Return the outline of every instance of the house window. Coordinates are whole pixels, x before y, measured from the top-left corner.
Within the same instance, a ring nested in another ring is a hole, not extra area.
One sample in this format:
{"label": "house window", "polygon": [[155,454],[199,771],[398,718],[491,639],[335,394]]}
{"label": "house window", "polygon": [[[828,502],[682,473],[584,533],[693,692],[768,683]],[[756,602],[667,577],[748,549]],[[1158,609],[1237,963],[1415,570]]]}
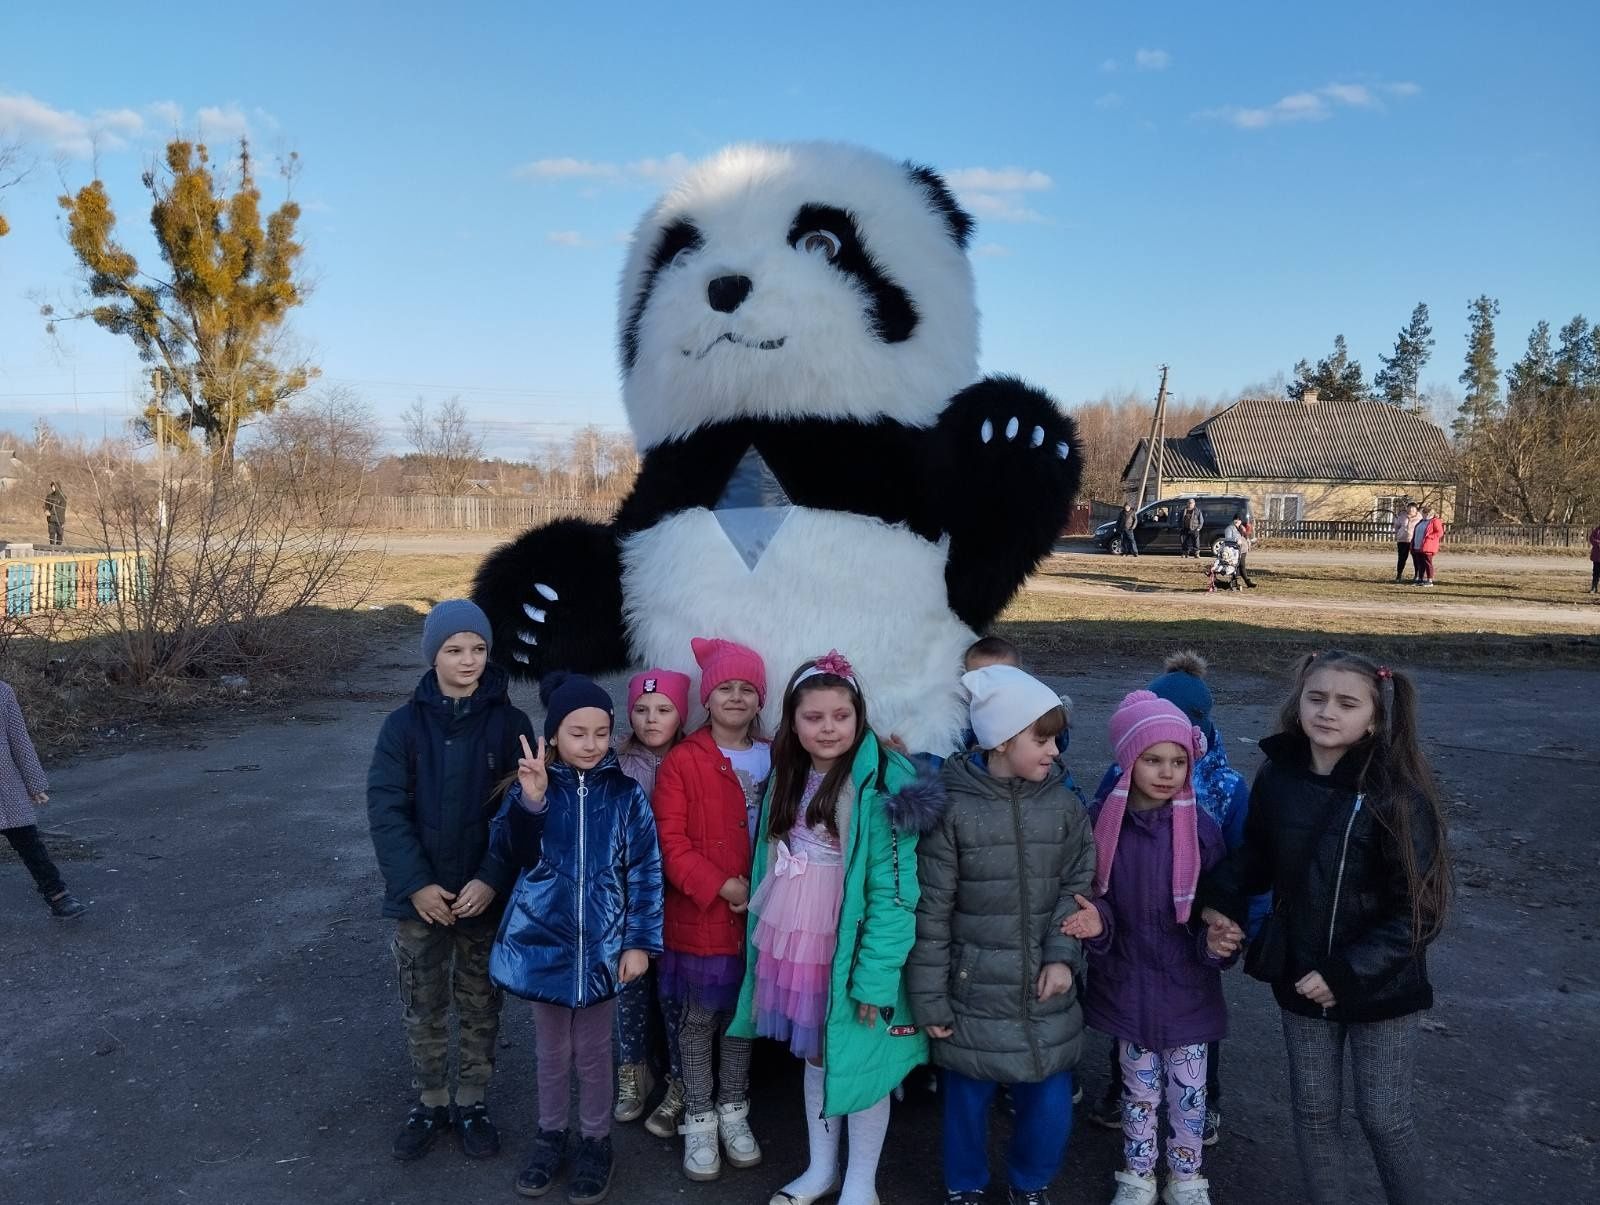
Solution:
{"label": "house window", "polygon": [[1303,512],[1303,496],[1299,494],[1268,494],[1266,498],[1268,523],[1277,524],[1290,524],[1300,522]]}
{"label": "house window", "polygon": [[1403,496],[1376,496],[1374,500],[1372,516],[1374,522],[1386,522],[1393,523],[1397,515],[1405,506],[1407,499]]}

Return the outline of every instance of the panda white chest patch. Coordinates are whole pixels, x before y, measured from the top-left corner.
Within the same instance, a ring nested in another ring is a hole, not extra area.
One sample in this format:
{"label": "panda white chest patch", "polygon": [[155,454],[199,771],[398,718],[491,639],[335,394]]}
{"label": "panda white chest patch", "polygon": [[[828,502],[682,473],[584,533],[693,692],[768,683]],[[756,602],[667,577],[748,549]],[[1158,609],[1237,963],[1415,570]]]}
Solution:
{"label": "panda white chest patch", "polygon": [[901,735],[914,749],[946,753],[965,725],[965,707],[956,693],[962,654],[974,636],[946,604],[946,545],[925,540],[903,527],[858,514],[793,506],[754,453],[740,466],[717,508],[682,511],[622,541],[623,606],[636,661],[695,673],[689,641],[695,636],[721,637],[749,645],[764,656],[769,688],[763,719],[768,736],[781,715],[783,684],[800,662],[838,648],[856,665],[875,730]]}

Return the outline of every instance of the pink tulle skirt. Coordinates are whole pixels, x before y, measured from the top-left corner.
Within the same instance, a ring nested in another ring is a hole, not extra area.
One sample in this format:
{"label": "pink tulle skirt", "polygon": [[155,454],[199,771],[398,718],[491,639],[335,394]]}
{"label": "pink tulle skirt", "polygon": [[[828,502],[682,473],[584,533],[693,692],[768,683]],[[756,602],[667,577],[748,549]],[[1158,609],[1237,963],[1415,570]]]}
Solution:
{"label": "pink tulle skirt", "polygon": [[812,1059],[821,1057],[845,868],[836,842],[820,839],[804,828],[792,832],[789,846],[776,853],[775,864],[760,885],[750,905],[757,918],[752,943],[756,951],[755,988],[755,1018],[758,1035],[786,1042],[797,1057]]}

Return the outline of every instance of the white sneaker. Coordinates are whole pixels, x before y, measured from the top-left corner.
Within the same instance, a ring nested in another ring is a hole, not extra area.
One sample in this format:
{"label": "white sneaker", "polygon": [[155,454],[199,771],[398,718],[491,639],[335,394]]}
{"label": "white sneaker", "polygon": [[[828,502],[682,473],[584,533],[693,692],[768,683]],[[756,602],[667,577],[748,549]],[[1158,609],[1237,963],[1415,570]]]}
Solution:
{"label": "white sneaker", "polygon": [[1204,1177],[1185,1180],[1169,1180],[1160,1198],[1163,1205],[1211,1205],[1208,1182]]}
{"label": "white sneaker", "polygon": [[715,1111],[708,1110],[700,1113],[687,1113],[677,1131],[685,1138],[683,1169],[689,1179],[700,1182],[716,1180],[721,1176],[721,1156],[718,1143],[718,1121]]}
{"label": "white sneaker", "polygon": [[1114,1172],[1114,1179],[1117,1185],[1116,1192],[1111,1201],[1111,1205],[1156,1205],[1158,1194],[1157,1185],[1154,1176],[1146,1177],[1124,1171]]}
{"label": "white sneaker", "polygon": [[737,1104],[718,1104],[717,1109],[717,1125],[728,1163],[736,1168],[747,1168],[759,1164],[762,1159],[762,1152],[748,1123],[750,1107],[748,1102]]}

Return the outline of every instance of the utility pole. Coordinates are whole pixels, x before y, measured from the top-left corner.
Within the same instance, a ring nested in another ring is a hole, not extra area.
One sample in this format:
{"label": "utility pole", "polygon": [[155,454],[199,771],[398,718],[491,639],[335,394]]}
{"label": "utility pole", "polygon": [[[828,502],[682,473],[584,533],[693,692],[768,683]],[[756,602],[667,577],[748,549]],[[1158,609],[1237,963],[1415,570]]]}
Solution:
{"label": "utility pole", "polygon": [[158,529],[165,530],[168,522],[167,505],[167,488],[165,446],[166,440],[166,414],[164,400],[164,379],[162,371],[159,367],[152,370],[152,384],[157,406],[155,418],[156,453],[158,462],[158,502],[157,515]]}
{"label": "utility pole", "polygon": [[1142,471],[1140,486],[1135,510],[1152,500],[1146,494],[1153,455],[1156,463],[1156,498],[1160,497],[1162,472],[1164,467],[1164,428],[1168,366],[1164,364],[1160,366],[1161,377],[1157,400],[1146,448],[1146,456]]}

